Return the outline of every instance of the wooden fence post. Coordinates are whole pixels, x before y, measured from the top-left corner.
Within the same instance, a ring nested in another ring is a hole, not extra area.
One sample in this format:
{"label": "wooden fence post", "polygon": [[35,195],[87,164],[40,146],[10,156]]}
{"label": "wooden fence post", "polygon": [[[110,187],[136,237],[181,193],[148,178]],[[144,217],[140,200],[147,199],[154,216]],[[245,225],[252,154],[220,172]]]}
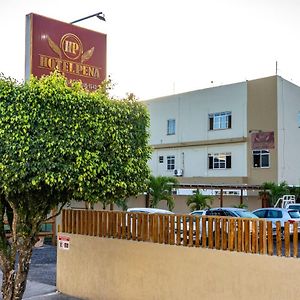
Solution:
{"label": "wooden fence post", "polygon": [[176,245],[181,245],[181,216],[179,215],[174,216],[176,217]]}
{"label": "wooden fence post", "polygon": [[221,246],[221,226],[220,217],[216,217],[215,224],[215,248],[218,250],[220,250]]}
{"label": "wooden fence post", "polygon": [[195,246],[198,247],[200,246],[200,219],[199,217],[195,217],[196,222],[195,227],[196,225],[196,233],[195,242]]}
{"label": "wooden fence post", "polygon": [[238,219],[238,225],[236,226],[238,226],[237,230],[238,228],[237,239],[237,251],[239,252],[243,251],[243,238],[242,240],[243,232],[243,221],[242,219]]}
{"label": "wooden fence post", "polygon": [[183,230],[183,246],[187,246],[187,222],[185,214],[182,218]]}
{"label": "wooden fence post", "polygon": [[286,257],[290,257],[290,224],[289,222],[285,222],[284,225],[284,236],[285,242],[284,240],[285,244],[285,255]]}
{"label": "wooden fence post", "polygon": [[294,222],[293,225],[293,257],[296,258],[298,257],[298,222]]}
{"label": "wooden fence post", "polygon": [[208,246],[211,250],[213,248],[214,244],[214,239],[213,224],[214,220],[213,217],[209,217],[208,220]]}
{"label": "wooden fence post", "polygon": [[204,216],[201,219],[202,225],[201,240],[202,238],[201,244],[203,248],[206,248],[207,244],[207,232],[206,227],[207,229],[206,223],[207,225],[207,220],[208,218]]}
{"label": "wooden fence post", "polygon": [[273,255],[273,232],[272,223],[273,222],[269,221],[267,223],[267,227],[268,243],[268,255]]}
{"label": "wooden fence post", "polygon": [[281,225],[280,221],[277,221],[276,224],[276,244],[277,256],[282,256],[282,238]]}
{"label": "wooden fence post", "polygon": [[176,216],[172,215],[170,217],[170,244],[173,245],[175,244],[175,217]]}

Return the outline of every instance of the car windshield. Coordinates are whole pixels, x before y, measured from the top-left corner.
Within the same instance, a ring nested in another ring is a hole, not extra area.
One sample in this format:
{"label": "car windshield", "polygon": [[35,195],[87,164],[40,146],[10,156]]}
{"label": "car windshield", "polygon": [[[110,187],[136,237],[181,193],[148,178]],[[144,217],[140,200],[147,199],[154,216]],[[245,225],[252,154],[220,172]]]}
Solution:
{"label": "car windshield", "polygon": [[233,212],[240,217],[245,218],[259,218],[256,215],[249,211],[243,210],[238,210]]}
{"label": "car windshield", "polygon": [[300,214],[298,210],[292,210],[288,211],[288,212],[291,218],[300,218]]}

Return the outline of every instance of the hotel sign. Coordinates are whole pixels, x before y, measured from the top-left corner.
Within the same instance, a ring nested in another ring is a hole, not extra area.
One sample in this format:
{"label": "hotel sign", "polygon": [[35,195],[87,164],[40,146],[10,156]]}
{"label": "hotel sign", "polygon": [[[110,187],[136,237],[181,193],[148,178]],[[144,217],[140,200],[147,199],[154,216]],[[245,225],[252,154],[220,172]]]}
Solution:
{"label": "hotel sign", "polygon": [[101,33],[86,29],[73,25],[34,14],[30,14],[26,16],[26,57],[25,76],[27,80],[31,74],[38,77],[45,75],[49,75],[53,70],[58,70],[66,76],[70,80],[80,80],[85,88],[89,90],[95,90],[106,77],[106,35]]}

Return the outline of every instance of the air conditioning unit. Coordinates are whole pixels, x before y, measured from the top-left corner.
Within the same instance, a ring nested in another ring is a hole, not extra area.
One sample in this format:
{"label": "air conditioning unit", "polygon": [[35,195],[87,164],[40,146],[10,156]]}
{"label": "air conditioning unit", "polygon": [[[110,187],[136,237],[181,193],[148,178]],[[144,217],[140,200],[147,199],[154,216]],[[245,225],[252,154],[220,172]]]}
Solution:
{"label": "air conditioning unit", "polygon": [[181,177],[179,176],[183,176],[183,169],[174,169],[174,176]]}

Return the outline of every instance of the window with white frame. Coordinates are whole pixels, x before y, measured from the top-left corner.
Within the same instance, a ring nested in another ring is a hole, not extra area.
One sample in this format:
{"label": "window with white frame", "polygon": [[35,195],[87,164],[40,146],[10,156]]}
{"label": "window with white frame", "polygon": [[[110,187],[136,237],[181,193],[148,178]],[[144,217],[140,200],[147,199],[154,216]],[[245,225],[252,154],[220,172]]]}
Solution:
{"label": "window with white frame", "polygon": [[232,125],[232,116],[231,112],[219,112],[217,113],[213,113],[209,114],[209,130],[230,129]]}
{"label": "window with white frame", "polygon": [[270,165],[270,154],[269,150],[253,150],[253,167],[256,168],[268,168]]}
{"label": "window with white frame", "polygon": [[171,119],[167,120],[167,135],[175,135],[176,124],[175,119]]}
{"label": "window with white frame", "polygon": [[208,168],[211,169],[230,169],[231,167],[231,153],[217,153],[211,154],[212,153],[208,154]]}
{"label": "window with white frame", "polygon": [[167,170],[174,170],[175,168],[175,156],[167,156]]}
{"label": "window with white frame", "polygon": [[163,163],[164,161],[164,157],[163,156],[159,156],[159,163]]}

